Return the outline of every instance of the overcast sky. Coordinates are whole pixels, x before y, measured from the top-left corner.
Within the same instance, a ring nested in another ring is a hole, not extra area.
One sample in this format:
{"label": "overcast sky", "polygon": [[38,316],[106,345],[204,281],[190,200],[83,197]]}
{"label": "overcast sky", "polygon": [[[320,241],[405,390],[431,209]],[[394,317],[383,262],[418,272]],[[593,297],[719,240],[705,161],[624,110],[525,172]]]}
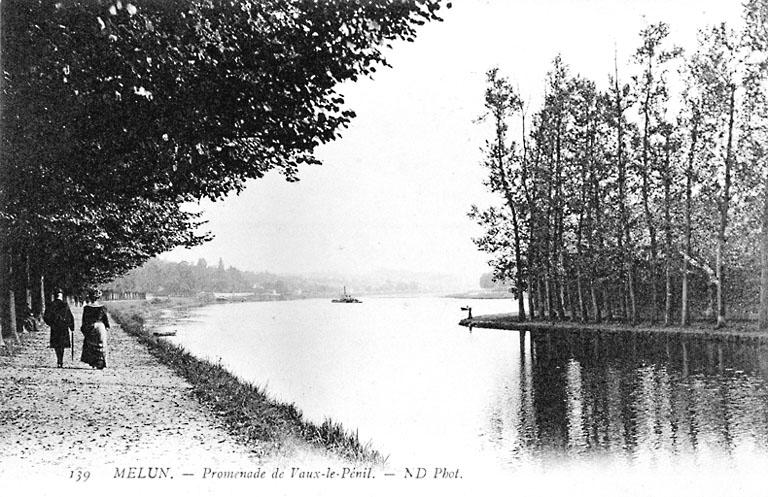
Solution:
{"label": "overcast sky", "polygon": [[358,115],[341,139],[318,150],[323,165],[303,169],[298,183],[287,183],[277,171],[251,183],[241,195],[201,205],[216,240],[190,250],[178,249],[161,256],[166,259],[195,261],[202,257],[213,263],[221,256],[227,266],[284,273],[323,272],[358,274],[382,268],[454,274],[474,283],[487,268],[487,256],[477,251],[470,239],[480,233],[466,214],[473,202],[484,206],[491,201],[484,189],[480,148],[487,130],[473,121],[482,113],[485,70],[496,64],[519,88],[521,95],[535,111],[540,102],[545,75],[554,57],[560,52],[571,69],[605,86],[616,48],[620,64],[628,59],[638,43],[638,31],[649,22],[667,21],[671,26],[671,40],[689,50],[694,49],[697,29],[716,22],[740,23],[741,2],[732,0],[458,0],[444,15],[445,21],[421,27],[416,43],[399,43],[387,56],[394,68],[378,70],[373,80],[363,80],[342,87],[347,103]]}

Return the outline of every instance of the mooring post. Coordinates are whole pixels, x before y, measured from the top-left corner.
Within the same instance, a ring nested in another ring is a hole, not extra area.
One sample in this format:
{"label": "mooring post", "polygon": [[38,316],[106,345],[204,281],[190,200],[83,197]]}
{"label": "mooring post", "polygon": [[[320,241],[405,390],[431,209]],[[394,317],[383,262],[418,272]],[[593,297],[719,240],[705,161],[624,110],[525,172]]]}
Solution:
{"label": "mooring post", "polygon": [[464,306],[460,308],[463,311],[467,311],[468,313],[467,319],[472,319],[472,311],[471,307],[467,306]]}

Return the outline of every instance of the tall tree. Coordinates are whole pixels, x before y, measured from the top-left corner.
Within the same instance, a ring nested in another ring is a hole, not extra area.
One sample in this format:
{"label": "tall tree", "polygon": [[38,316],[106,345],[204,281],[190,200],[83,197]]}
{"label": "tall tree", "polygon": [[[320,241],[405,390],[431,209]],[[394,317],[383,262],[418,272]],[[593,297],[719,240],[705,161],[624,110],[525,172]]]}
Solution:
{"label": "tall tree", "polygon": [[[666,23],[651,24],[640,32],[642,44],[634,55],[634,60],[641,69],[641,74],[633,79],[642,123],[640,174],[643,210],[649,236],[650,252],[649,262],[650,306],[650,320],[653,324],[657,319],[658,295],[657,270],[658,254],[657,227],[654,220],[652,192],[657,188],[654,183],[655,171],[661,172],[665,194],[665,258],[668,262],[670,257],[671,224],[668,220],[670,179],[667,159],[669,154],[664,153],[661,163],[655,163],[652,142],[656,136],[662,136],[666,143],[669,135],[664,135],[664,128],[662,120],[662,109],[668,97],[669,92],[666,79],[666,67],[669,61],[681,53],[679,49],[665,47],[665,41],[669,34],[669,27]],[[669,311],[671,295],[669,278],[666,277],[665,323],[669,323]],[[667,262],[665,272],[669,274],[669,266]]]}
{"label": "tall tree", "polygon": [[725,290],[727,235],[731,198],[732,174],[735,160],[734,135],[736,128],[737,109],[736,94],[740,86],[742,63],[740,51],[741,47],[734,32],[722,24],[702,33],[702,45],[693,58],[694,75],[702,93],[703,111],[706,119],[710,120],[715,131],[710,138],[713,148],[712,152],[722,157],[712,174],[714,179],[712,183],[717,213],[716,249],[715,258],[716,294],[715,310],[718,328],[726,325],[726,301]]}
{"label": "tall tree", "polygon": [[751,165],[756,170],[756,179],[762,179],[762,202],[758,201],[757,206],[761,211],[760,264],[760,290],[758,318],[758,325],[761,330],[768,330],[768,148],[765,144],[768,139],[768,2],[764,0],[748,0],[745,4],[745,43],[751,53],[745,80],[749,107],[746,113],[751,117],[748,132],[748,148]]}
{"label": "tall tree", "polygon": [[[486,74],[487,88],[485,94],[485,114],[481,119],[490,119],[493,124],[494,139],[487,142],[484,164],[489,169],[488,187],[494,192],[502,195],[509,212],[513,237],[514,265],[514,280],[516,284],[516,295],[518,303],[518,318],[523,322],[526,318],[525,305],[523,295],[526,284],[525,270],[522,252],[524,221],[522,214],[525,205],[520,186],[520,167],[514,171],[510,166],[513,161],[520,166],[520,158],[516,153],[516,146],[508,144],[508,119],[521,110],[522,102],[507,79],[498,75],[498,68],[493,68]],[[500,218],[498,213],[492,209],[488,211],[486,216],[480,215],[477,209],[473,208],[471,216],[487,226],[494,226]],[[498,251],[499,245],[490,244],[487,239],[480,239],[478,244],[483,250]],[[507,275],[502,272],[498,275],[504,280]]]}
{"label": "tall tree", "polygon": [[637,319],[637,314],[635,288],[635,265],[630,227],[630,213],[628,204],[626,146],[626,130],[625,111],[632,105],[629,99],[630,91],[629,85],[622,85],[619,78],[617,54],[614,58],[614,72],[611,82],[611,89],[614,108],[612,118],[616,136],[615,162],[618,179],[618,195],[617,199],[619,214],[618,233],[617,237],[619,258],[623,273],[623,279],[626,286],[622,304],[625,309],[625,315],[630,323],[634,325]]}

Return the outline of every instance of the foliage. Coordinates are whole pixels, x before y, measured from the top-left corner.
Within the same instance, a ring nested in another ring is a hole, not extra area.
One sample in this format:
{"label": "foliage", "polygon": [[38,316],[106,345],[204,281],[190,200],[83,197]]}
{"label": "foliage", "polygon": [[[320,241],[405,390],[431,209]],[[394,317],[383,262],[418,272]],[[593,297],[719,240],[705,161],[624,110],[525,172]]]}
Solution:
{"label": "foliage", "polygon": [[199,231],[202,220],[184,209],[185,203],[206,198],[215,200],[276,168],[290,181],[297,180],[300,166],[319,163],[313,154],[317,146],[337,138],[354,116],[337,89],[339,83],[370,74],[386,63],[382,49],[396,40],[413,40],[417,26],[438,19],[440,0],[318,2],[311,0],[193,0],[143,1],[63,0],[59,2],[12,0],[2,3],[2,149],[0,177],[0,218],[3,252],[29,261],[54,283],[74,290],[106,281],[175,246],[193,246],[211,237]]}
{"label": "foliage", "polygon": [[[640,46],[632,59],[634,75],[624,84],[616,67],[605,88],[570,73],[568,66],[557,56],[548,74],[543,106],[531,116],[532,127],[521,131],[522,150],[508,135],[510,119],[527,118],[516,96],[492,115],[498,118],[483,161],[490,169],[486,185],[510,206],[516,207],[522,221],[512,220],[511,209],[473,207],[470,214],[486,231],[475,243],[494,257],[491,262],[496,277],[511,277],[521,273],[528,277],[526,286],[534,313],[540,317],[593,321],[612,318],[630,321],[644,318],[654,322],[661,308],[667,325],[673,312],[689,301],[697,315],[715,318],[723,325],[727,301],[734,317],[747,317],[756,311],[760,257],[759,233],[766,194],[764,184],[768,163],[765,146],[768,51],[765,0],[753,0],[745,5],[748,30],[740,36],[722,24],[701,31],[699,49],[684,59],[681,49],[667,45],[668,26],[662,23],[647,26],[640,34]],[[486,100],[511,84],[494,69],[489,74]],[[527,251],[519,261],[511,249],[517,237]],[[510,192],[504,192],[502,172],[509,180]],[[690,232],[690,251],[685,243]],[[681,280],[687,289],[680,293]]]}

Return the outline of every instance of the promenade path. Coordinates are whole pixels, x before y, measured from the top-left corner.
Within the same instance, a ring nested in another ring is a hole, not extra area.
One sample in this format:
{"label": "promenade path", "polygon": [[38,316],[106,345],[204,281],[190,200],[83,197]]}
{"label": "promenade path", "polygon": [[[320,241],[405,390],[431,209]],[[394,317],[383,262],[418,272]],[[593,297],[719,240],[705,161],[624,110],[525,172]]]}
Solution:
{"label": "promenade path", "polygon": [[77,322],[75,334],[75,361],[71,360],[70,349],[66,350],[65,368],[57,369],[54,351],[48,348],[48,328],[23,336],[26,345],[11,356],[0,355],[0,482],[19,480],[29,481],[40,478],[69,479],[72,471],[87,470],[94,477],[113,478],[117,467],[169,467],[177,479],[185,472],[199,476],[205,466],[244,470],[258,466],[263,447],[243,446],[226,430],[209,409],[199,403],[191,392],[191,385],[158,362],[143,346],[113,323],[110,333],[107,369],[95,371],[79,360],[83,335],[79,332],[81,308],[73,307]]}

